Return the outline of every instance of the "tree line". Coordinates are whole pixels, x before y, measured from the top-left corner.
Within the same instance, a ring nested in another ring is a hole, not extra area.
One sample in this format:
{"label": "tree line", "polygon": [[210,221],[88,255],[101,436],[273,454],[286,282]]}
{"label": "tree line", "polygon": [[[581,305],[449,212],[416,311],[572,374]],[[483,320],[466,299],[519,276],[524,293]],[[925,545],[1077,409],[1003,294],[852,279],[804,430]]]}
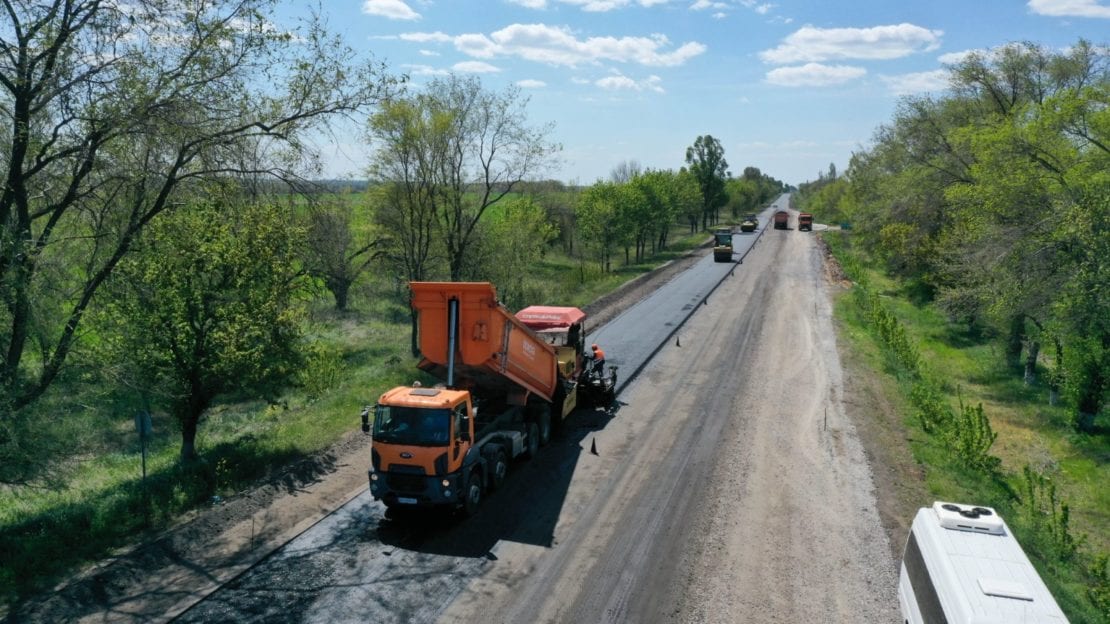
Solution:
{"label": "tree line", "polygon": [[835,169],[800,188],[807,209],[847,222],[861,235],[854,238],[894,274],[914,284],[920,299],[936,302],[953,319],[999,336],[1005,358],[1032,384],[1045,362],[1045,379],[1054,400],[1062,396],[1073,413],[1075,427],[1090,431],[1110,392],[1110,182],[1110,58],[1105,47],[1082,41],[1061,52],[1032,43],[1013,43],[986,53],[974,53],[949,68],[949,90],[942,95],[903,99],[892,120],[879,129],[870,148],[853,154],[847,171],[837,177]]}

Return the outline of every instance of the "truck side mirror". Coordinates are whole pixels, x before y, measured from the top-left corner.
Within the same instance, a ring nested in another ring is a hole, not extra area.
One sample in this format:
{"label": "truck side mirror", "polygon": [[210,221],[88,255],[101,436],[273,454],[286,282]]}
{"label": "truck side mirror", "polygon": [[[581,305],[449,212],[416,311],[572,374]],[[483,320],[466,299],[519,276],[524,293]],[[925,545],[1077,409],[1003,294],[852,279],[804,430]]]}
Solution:
{"label": "truck side mirror", "polygon": [[365,406],[362,410],[360,415],[361,417],[361,428],[363,433],[369,433],[371,429],[370,430],[369,416],[371,411],[376,409],[376,405],[371,406]]}

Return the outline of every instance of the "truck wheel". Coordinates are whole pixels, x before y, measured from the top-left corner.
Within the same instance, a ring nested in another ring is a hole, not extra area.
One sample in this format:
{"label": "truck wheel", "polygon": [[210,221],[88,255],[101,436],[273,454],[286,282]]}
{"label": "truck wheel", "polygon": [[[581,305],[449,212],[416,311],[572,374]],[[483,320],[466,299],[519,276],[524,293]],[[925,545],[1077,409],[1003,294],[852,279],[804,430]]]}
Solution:
{"label": "truck wheel", "polygon": [[476,513],[482,498],[482,493],[481,478],[479,472],[473,472],[468,480],[466,495],[463,502],[463,514],[468,517],[472,516]]}
{"label": "truck wheel", "polygon": [[539,447],[539,429],[534,421],[527,424],[527,447],[525,453],[526,458],[530,459],[535,457],[537,455]]}
{"label": "truck wheel", "polygon": [[539,446],[545,446],[550,442],[552,430],[551,425],[551,412],[546,410],[540,415],[539,422]]}
{"label": "truck wheel", "polygon": [[490,463],[491,467],[490,490],[499,490],[502,486],[508,473],[508,463],[506,453],[502,450],[498,450],[494,455],[493,461]]}

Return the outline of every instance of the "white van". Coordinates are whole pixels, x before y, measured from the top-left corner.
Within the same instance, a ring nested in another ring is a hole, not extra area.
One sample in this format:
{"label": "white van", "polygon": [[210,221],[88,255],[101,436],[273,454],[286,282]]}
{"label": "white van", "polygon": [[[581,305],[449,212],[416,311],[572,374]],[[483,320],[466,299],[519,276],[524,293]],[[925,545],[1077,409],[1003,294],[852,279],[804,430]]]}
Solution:
{"label": "white van", "polygon": [[904,552],[899,581],[899,600],[905,624],[1027,624],[1042,623],[1065,624],[1067,619],[1002,518],[991,508],[935,502],[932,507],[920,509],[914,519]]}

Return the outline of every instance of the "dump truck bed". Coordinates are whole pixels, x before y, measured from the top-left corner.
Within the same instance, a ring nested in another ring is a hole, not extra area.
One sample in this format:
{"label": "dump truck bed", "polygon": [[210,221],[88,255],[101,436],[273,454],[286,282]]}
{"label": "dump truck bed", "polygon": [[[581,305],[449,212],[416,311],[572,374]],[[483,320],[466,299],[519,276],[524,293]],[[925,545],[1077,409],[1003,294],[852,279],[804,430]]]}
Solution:
{"label": "dump truck bed", "polygon": [[523,395],[525,390],[551,402],[558,386],[556,351],[497,301],[495,288],[489,282],[412,282],[412,307],[418,312],[420,348],[424,358],[418,367],[442,379],[446,378],[449,337],[448,300],[458,299],[457,344],[455,363],[455,387],[473,389],[482,393],[503,392],[508,396]]}

